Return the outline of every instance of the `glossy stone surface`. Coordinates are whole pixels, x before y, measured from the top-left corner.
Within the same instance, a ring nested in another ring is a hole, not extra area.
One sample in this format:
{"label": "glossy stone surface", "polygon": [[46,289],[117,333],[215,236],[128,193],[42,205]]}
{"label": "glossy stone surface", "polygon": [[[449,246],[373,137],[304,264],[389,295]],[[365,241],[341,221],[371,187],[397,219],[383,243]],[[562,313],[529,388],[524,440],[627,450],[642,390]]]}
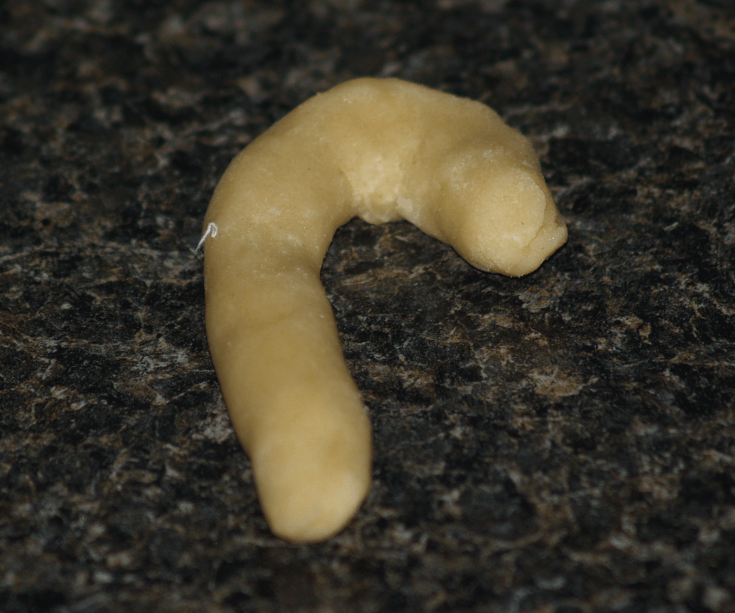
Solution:
{"label": "glossy stone surface", "polygon": [[[7,1],[0,11],[0,611],[545,611],[731,611],[735,605],[735,13],[729,2],[509,0],[246,2]],[[229,427],[204,337],[201,256],[192,254],[212,189],[233,154],[303,99],[346,79],[366,75],[392,75],[485,101],[535,144],[549,185],[570,225],[570,242],[532,275],[517,280],[481,273],[405,222],[376,227],[353,221],[338,232],[322,271],[349,363],[369,407],[375,431],[375,488],[355,520],[338,538],[313,546],[289,546],[269,534],[257,503],[248,463]]]}

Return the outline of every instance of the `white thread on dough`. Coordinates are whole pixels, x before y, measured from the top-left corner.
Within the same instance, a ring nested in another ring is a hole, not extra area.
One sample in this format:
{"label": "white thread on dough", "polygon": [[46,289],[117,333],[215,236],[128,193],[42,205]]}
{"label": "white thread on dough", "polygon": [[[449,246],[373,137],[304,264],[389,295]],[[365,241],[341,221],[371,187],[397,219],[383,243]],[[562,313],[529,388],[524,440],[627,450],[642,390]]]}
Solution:
{"label": "white thread on dough", "polygon": [[201,238],[196,248],[195,252],[199,251],[205,242],[205,241],[209,236],[216,237],[218,231],[218,227],[214,222],[210,222],[204,234]]}

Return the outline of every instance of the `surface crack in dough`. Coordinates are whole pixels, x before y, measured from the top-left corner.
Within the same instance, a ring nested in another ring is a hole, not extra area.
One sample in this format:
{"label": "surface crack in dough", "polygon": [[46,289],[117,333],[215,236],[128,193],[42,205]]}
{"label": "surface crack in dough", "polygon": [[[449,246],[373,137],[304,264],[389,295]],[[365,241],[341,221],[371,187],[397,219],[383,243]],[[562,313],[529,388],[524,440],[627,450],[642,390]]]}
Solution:
{"label": "surface crack in dough", "polygon": [[204,220],[206,325],[211,355],[234,430],[252,462],[254,477],[264,514],[274,534],[295,542],[321,541],[339,532],[355,514],[370,489],[372,456],[371,427],[357,388],[347,368],[329,302],[320,283],[320,268],[336,229],[356,215],[371,223],[405,219],[452,247],[471,264],[483,270],[517,276],[530,273],[566,241],[566,227],[547,188],[531,145],[485,105],[396,79],[356,79],[307,100],[257,138],[233,159],[215,190]]}

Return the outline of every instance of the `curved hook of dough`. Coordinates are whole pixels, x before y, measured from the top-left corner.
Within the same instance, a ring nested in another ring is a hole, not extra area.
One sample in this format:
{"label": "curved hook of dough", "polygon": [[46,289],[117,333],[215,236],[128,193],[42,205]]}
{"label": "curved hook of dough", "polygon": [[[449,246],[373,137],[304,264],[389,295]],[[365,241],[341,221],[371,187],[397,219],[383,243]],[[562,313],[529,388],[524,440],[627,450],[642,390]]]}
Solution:
{"label": "curved hook of dough", "polygon": [[394,79],[357,79],[307,100],[246,147],[229,165],[214,193],[203,224],[215,223],[219,233],[205,244],[206,329],[214,365],[235,431],[250,459],[263,512],[274,534],[295,542],[321,541],[337,533],[351,520],[368,492],[371,481],[371,428],[359,394],[345,363],[330,305],[320,283],[320,269],[335,230],[356,215],[373,224],[405,218],[432,236],[452,245],[468,262],[483,270],[517,276],[533,271],[566,240],[567,231],[545,183],[531,145],[485,105]]}

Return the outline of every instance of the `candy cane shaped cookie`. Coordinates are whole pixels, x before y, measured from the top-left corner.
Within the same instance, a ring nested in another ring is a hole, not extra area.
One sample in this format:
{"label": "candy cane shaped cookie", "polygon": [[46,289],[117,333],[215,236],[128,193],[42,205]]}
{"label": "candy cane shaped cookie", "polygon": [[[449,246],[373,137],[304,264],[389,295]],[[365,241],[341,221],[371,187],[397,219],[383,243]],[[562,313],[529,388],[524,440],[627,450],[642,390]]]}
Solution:
{"label": "candy cane shaped cookie", "polygon": [[517,276],[530,273],[567,240],[567,231],[548,190],[532,146],[485,105],[396,79],[359,79],[345,83],[307,100],[247,146],[230,164],[216,188],[204,220],[209,232],[205,245],[206,327],[212,358],[234,429],[251,461],[262,510],[274,534],[294,542],[319,542],[337,533],[351,520],[368,492],[371,481],[371,429],[361,398],[344,360],[331,308],[320,282],[320,268],[336,229],[356,216],[372,224],[405,219],[454,248],[469,263],[485,271]]}

